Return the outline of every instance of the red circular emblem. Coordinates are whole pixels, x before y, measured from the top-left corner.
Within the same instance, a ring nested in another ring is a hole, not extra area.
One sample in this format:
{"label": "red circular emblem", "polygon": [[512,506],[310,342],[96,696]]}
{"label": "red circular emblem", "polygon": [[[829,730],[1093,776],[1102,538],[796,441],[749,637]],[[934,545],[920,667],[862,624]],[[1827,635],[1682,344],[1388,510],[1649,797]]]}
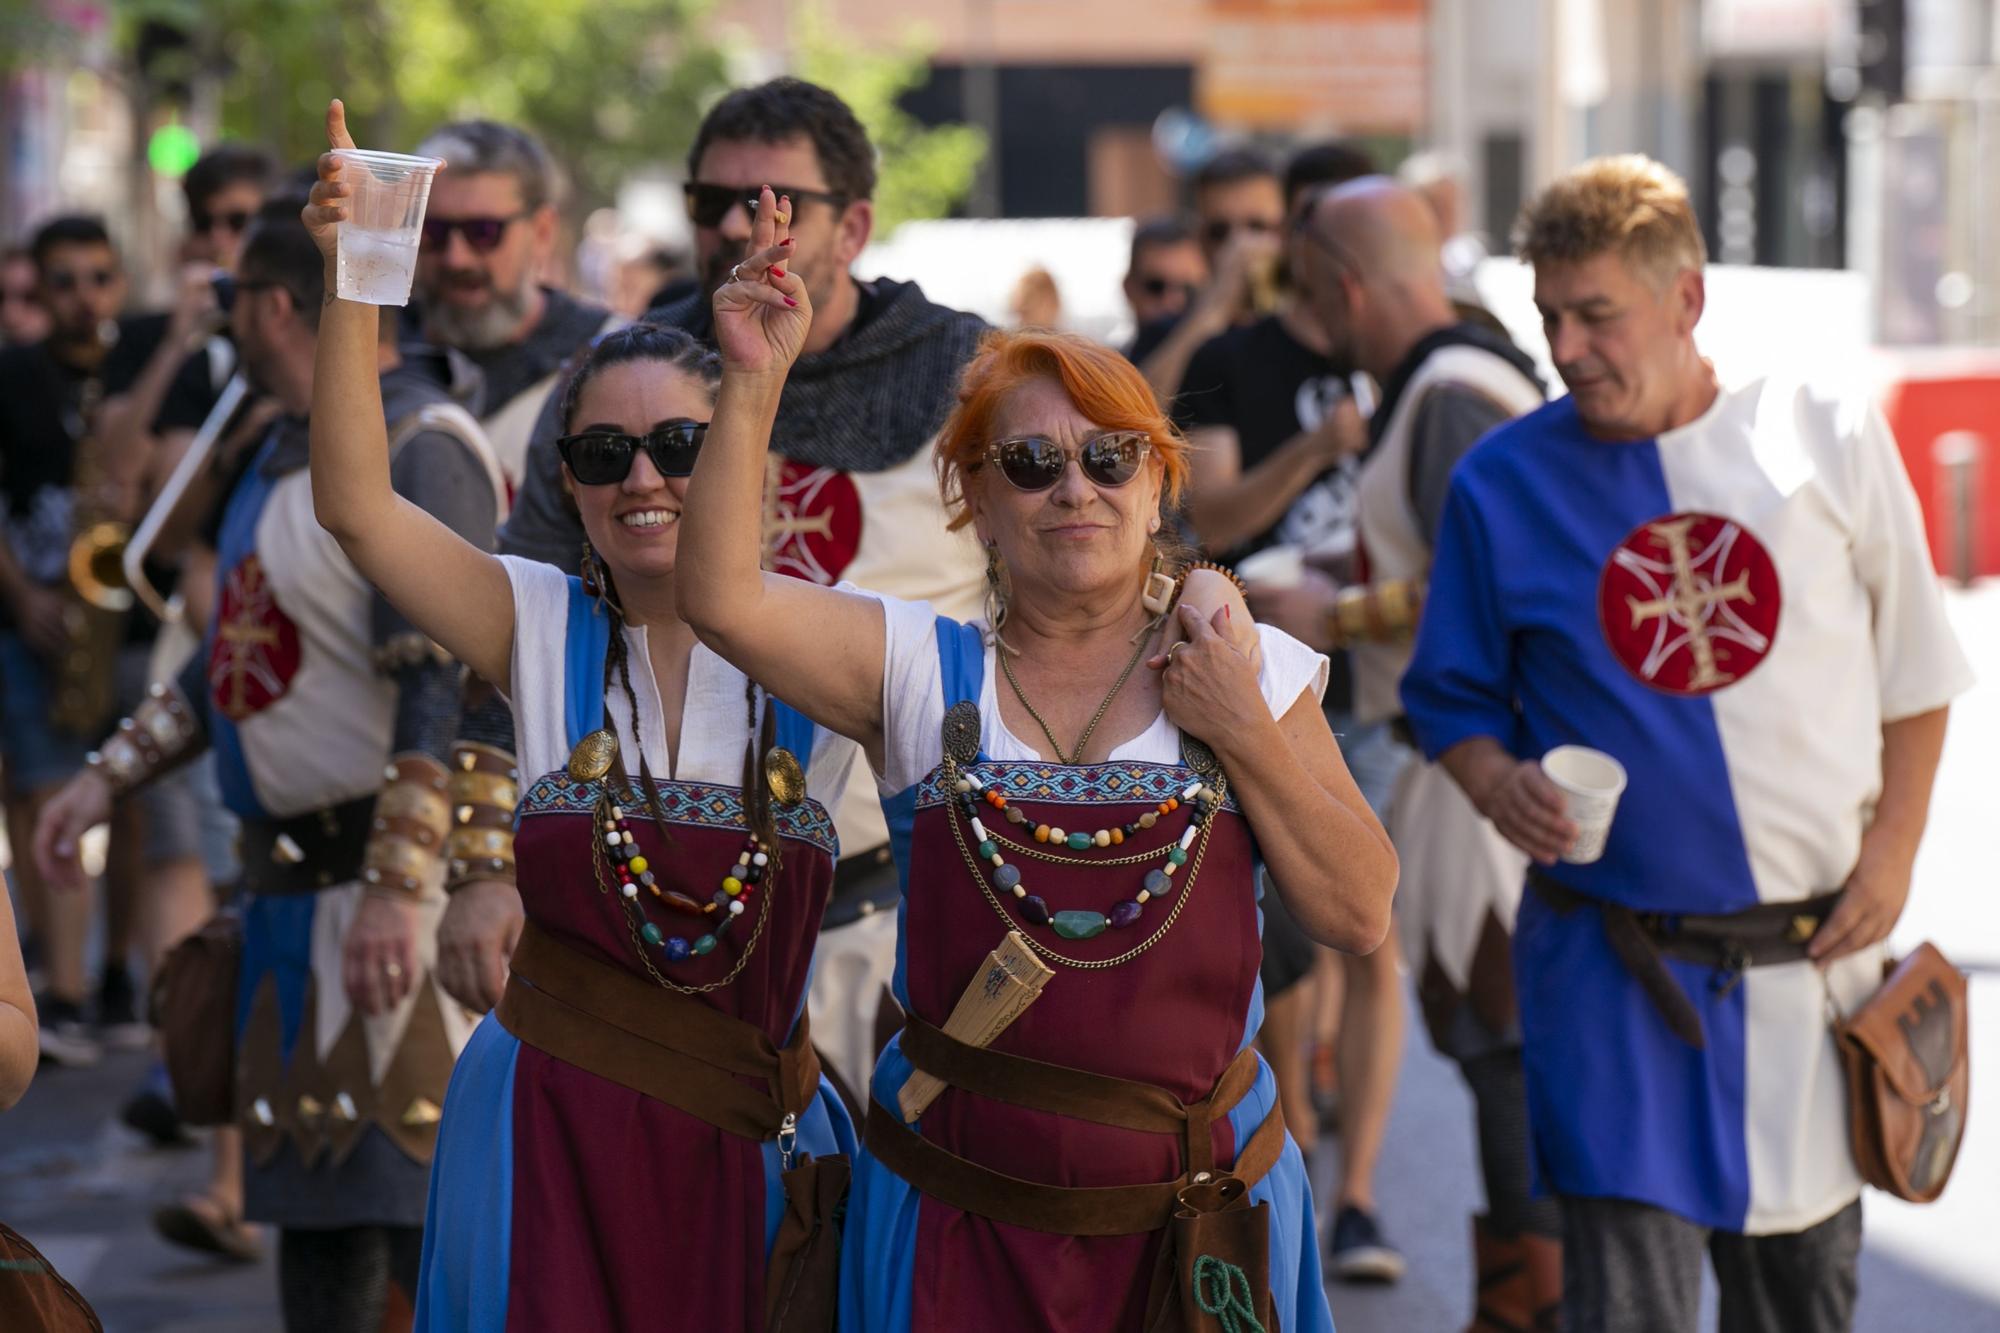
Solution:
{"label": "red circular emblem", "polygon": [[1602,571],[1599,590],[1600,623],[1607,643],[1621,664],[1642,683],[1666,693],[1688,696],[1706,694],[1740,681],[1761,663],[1772,648],[1779,623],[1782,599],[1776,566],[1762,544],[1738,522],[1712,514],[1687,511],[1640,524],[1612,553]]}
{"label": "red circular emblem", "polygon": [[232,568],[224,581],[208,666],[208,679],[213,705],[230,720],[240,722],[268,708],[286,694],[302,660],[297,625],[279,607],[258,557],[254,553]]}
{"label": "red circular emblem", "polygon": [[768,471],[763,526],[765,568],[826,586],[837,583],[859,548],[863,524],[861,496],[848,473],[773,457]]}

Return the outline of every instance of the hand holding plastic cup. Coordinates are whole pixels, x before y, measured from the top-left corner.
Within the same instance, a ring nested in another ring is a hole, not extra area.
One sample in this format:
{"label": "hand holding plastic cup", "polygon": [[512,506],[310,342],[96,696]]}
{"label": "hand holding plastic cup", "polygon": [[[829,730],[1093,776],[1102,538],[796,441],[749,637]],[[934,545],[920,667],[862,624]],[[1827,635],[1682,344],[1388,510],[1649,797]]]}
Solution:
{"label": "hand holding plastic cup", "polygon": [[331,150],[342,162],[341,178],[352,191],[345,201],[348,212],[337,231],[336,295],[342,299],[377,305],[406,305],[410,297],[422,225],[432,181],[443,163],[440,159],[349,148]]}
{"label": "hand holding plastic cup", "polygon": [[1569,864],[1590,864],[1602,858],[1615,812],[1628,780],[1623,766],[1608,754],[1581,745],[1563,745],[1546,752],[1540,763],[1544,773],[1565,796],[1567,817],[1579,827],[1578,837],[1560,859]]}

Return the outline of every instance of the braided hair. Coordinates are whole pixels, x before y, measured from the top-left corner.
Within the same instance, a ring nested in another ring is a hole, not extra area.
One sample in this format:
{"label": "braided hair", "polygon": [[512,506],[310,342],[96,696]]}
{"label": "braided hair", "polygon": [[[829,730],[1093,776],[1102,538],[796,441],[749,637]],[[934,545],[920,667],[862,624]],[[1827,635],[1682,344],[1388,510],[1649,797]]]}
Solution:
{"label": "braided hair", "polygon": [[[703,387],[712,401],[722,379],[720,355],[684,330],[639,322],[594,338],[565,388],[559,408],[564,430],[574,430],[583,389],[605,370],[625,363],[648,362],[681,371]],[[754,681],[745,681],[748,738],[742,770],[741,791],[746,823],[776,867],[780,849],[770,795],[764,776],[764,762],[775,743],[775,722],[768,694],[763,694]],[[625,635],[626,621],[609,568],[588,552],[585,563],[599,586],[600,602],[612,621],[605,666],[605,726],[612,731],[608,697],[615,683],[627,700],[636,740],[639,714]],[[666,847],[673,842],[641,741],[638,746],[641,795]],[[614,750],[611,775],[621,789],[633,787],[620,747]]]}

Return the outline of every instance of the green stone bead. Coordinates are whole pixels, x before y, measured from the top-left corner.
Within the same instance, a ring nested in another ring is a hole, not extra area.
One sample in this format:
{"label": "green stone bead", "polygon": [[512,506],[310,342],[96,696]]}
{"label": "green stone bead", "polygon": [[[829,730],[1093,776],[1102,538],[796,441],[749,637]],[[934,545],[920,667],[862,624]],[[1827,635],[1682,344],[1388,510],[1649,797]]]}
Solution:
{"label": "green stone bead", "polygon": [[1107,919],[1103,914],[1091,911],[1071,910],[1056,913],[1053,918],[1053,926],[1057,934],[1065,939],[1080,940],[1092,938],[1102,933],[1107,926]]}
{"label": "green stone bead", "polygon": [[998,852],[997,843],[991,839],[980,842],[978,849],[978,855],[982,860],[989,859]]}
{"label": "green stone bead", "polygon": [[659,946],[663,937],[660,928],[651,922],[646,922],[641,926],[640,935],[648,945]]}
{"label": "green stone bead", "polygon": [[695,940],[692,947],[695,955],[707,955],[715,949],[717,941],[713,934],[704,934]]}
{"label": "green stone bead", "polygon": [[1092,846],[1094,841],[1091,834],[1082,832],[1071,832],[1067,838],[1067,845],[1074,850],[1084,850]]}
{"label": "green stone bead", "polygon": [[1186,863],[1188,859],[1188,854],[1182,847],[1176,846],[1169,849],[1168,854],[1168,860],[1173,864],[1178,866]]}

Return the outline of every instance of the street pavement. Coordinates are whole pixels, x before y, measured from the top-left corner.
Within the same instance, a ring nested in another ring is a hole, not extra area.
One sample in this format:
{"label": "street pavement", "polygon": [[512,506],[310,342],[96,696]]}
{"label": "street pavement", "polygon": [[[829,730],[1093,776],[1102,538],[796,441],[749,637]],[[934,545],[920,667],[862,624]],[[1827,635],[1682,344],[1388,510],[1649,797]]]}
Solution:
{"label": "street pavement", "polygon": [[[0,1218],[21,1231],[94,1303],[109,1333],[264,1333],[278,1328],[273,1259],[252,1266],[224,1266],[173,1248],[153,1235],[148,1218],[154,1205],[199,1187],[206,1174],[206,1149],[153,1152],[115,1121],[117,1108],[143,1074],[144,1058],[113,1055],[98,1070],[45,1070],[21,1105],[0,1119]],[[2000,1064],[2000,888],[2000,813],[1994,746],[2000,739],[2000,582],[1951,597],[1953,618],[1984,683],[1956,708],[1926,842],[1898,944],[1932,939],[1973,976],[1973,1071],[1983,1087]],[[1410,1261],[1408,1277],[1393,1287],[1333,1287],[1331,1295],[1340,1333],[1460,1333],[1470,1312],[1469,1217],[1478,1209],[1469,1099],[1451,1066],[1431,1053],[1413,1013],[1406,1061],[1377,1182],[1382,1224]],[[1993,1094],[1975,1089],[1968,1138],[1951,1187],[1939,1203],[1923,1208],[1869,1194],[1857,1333],[1990,1333],[2000,1326],[2000,1117]],[[1329,1197],[1334,1144],[1328,1143],[1313,1166],[1322,1197]]]}

